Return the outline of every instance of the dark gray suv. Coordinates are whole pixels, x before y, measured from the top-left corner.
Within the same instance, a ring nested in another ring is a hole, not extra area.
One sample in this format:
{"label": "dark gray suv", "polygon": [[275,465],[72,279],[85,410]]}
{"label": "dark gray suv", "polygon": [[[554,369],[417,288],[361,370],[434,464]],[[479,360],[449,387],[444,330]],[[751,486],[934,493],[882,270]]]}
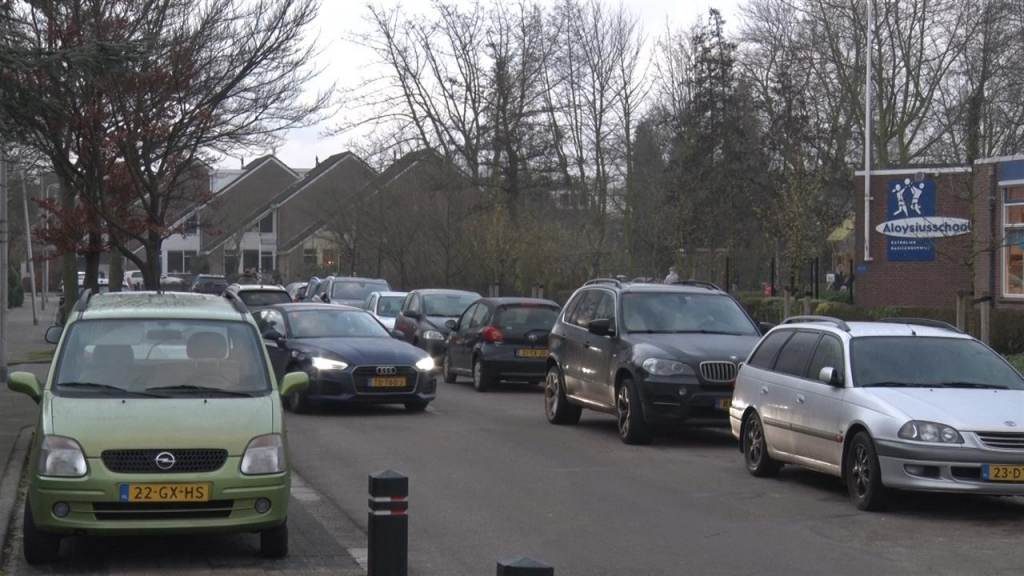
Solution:
{"label": "dark gray suv", "polygon": [[592,280],[575,292],[557,319],[549,339],[550,352],[545,383],[545,413],[552,424],[577,424],[583,407],[617,416],[620,439],[629,444],[650,443],[653,424],[662,421],[674,421],[707,426],[726,426],[738,362],[746,358],[759,339],[762,329],[734,298],[710,283],[692,282],[671,285],[621,282],[613,279]]}

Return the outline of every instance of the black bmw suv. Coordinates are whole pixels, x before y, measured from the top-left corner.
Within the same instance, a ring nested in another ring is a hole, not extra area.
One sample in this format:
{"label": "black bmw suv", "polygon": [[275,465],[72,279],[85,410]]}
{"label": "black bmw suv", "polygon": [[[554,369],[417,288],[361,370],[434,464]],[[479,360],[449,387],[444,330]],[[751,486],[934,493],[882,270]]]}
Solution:
{"label": "black bmw suv", "polygon": [[684,421],[692,425],[726,426],[738,363],[746,358],[761,336],[762,327],[752,319],[735,299],[708,282],[670,284],[627,283],[612,279],[599,279],[588,282],[575,292],[559,316],[549,338],[550,353],[545,384],[545,414],[552,424],[577,424],[583,407],[617,416],[619,436],[627,444],[644,444],[652,440],[652,425],[661,421]]}

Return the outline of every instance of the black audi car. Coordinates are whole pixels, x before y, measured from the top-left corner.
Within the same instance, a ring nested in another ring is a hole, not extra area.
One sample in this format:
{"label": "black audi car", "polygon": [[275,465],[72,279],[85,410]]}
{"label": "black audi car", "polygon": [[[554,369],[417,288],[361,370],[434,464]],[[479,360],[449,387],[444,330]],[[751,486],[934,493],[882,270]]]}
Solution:
{"label": "black audi car", "polygon": [[422,412],[435,397],[435,365],[433,359],[422,350],[395,338],[367,311],[346,306],[310,303],[290,303],[270,306],[254,312],[278,378],[288,372],[300,370],[309,373],[310,385],[306,391],[288,396],[284,400],[285,408],[297,412],[307,412],[319,406],[349,403],[376,404],[403,404],[408,411]]}
{"label": "black audi car", "polygon": [[395,321],[395,336],[425,350],[440,364],[443,360],[450,330],[447,321],[459,318],[471,304],[481,297],[477,292],[445,289],[422,289],[409,292]]}
{"label": "black audi car", "polygon": [[558,318],[549,338],[550,353],[545,384],[545,413],[552,424],[577,424],[583,407],[617,416],[619,435],[628,444],[648,443],[652,437],[652,424],[667,421],[685,422],[695,425],[726,426],[738,363],[746,358],[761,336],[762,329],[735,299],[711,283],[685,282],[673,285],[625,282],[615,279],[598,279],[588,282],[573,295]]}
{"label": "black audi car", "polygon": [[474,389],[482,392],[503,380],[541,382],[545,376],[548,353],[548,336],[560,309],[558,304],[549,300],[529,298],[482,298],[470,306],[458,320],[447,320],[446,325],[451,331],[443,364],[444,380],[453,384],[459,374],[472,376]]}

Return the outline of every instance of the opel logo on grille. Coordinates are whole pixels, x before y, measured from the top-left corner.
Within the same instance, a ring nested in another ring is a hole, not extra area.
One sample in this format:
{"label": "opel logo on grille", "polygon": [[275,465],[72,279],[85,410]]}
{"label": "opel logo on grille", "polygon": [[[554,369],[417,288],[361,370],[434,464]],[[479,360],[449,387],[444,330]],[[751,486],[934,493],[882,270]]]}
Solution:
{"label": "opel logo on grille", "polygon": [[538,338],[536,334],[530,334],[528,337],[529,342],[534,343],[532,342],[536,342]]}
{"label": "opel logo on grille", "polygon": [[397,375],[398,371],[396,367],[392,366],[380,366],[376,368],[376,374],[380,376],[392,376]]}
{"label": "opel logo on grille", "polygon": [[1004,424],[1009,427],[1016,427],[1016,422],[1011,420],[1007,420],[1009,421],[1005,421]]}
{"label": "opel logo on grille", "polygon": [[157,467],[162,470],[169,470],[176,464],[176,458],[172,453],[164,451],[157,454],[154,460]]}

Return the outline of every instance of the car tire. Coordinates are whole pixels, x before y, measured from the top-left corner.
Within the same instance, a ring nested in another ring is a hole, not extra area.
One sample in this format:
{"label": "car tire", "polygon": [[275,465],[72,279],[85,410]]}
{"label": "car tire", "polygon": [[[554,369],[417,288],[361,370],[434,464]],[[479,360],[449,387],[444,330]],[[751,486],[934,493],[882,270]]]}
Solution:
{"label": "car tire", "polygon": [[782,463],[772,458],[768,453],[767,442],[762,421],[756,412],[752,412],[747,418],[743,426],[742,446],[746,468],[750,474],[756,477],[768,477],[775,476],[782,467]]}
{"label": "car tire", "polygon": [[642,445],[649,444],[652,440],[651,428],[644,418],[641,400],[636,386],[631,379],[625,377],[616,390],[616,414],[620,438],[624,443],[632,445]]}
{"label": "car tire", "polygon": [[23,524],[23,554],[27,563],[31,565],[40,565],[53,562],[58,558],[60,545],[62,539],[60,535],[43,532],[36,527],[30,505],[26,500],[24,509]]}
{"label": "car tire", "polygon": [[582,412],[582,407],[570,403],[565,393],[564,383],[558,366],[551,366],[544,381],[545,413],[547,420],[551,423],[557,425],[574,425],[579,422]]}
{"label": "car tire", "polygon": [[308,414],[313,412],[314,408],[313,402],[308,397],[305,392],[299,391],[301,392],[295,392],[285,398],[287,410],[297,414]]}
{"label": "car tire", "polygon": [[452,384],[456,383],[457,379],[457,375],[451,371],[450,360],[450,356],[446,353],[443,360],[442,369],[442,373],[444,382],[448,384]]}
{"label": "car tire", "polygon": [[425,411],[429,403],[430,402],[407,402],[404,404],[406,411],[413,413],[420,413]]}
{"label": "car tire", "polygon": [[487,367],[483,360],[475,357],[473,364],[473,387],[478,392],[485,392],[493,386],[497,381],[494,374]]}
{"label": "car tire", "polygon": [[262,557],[269,558],[285,558],[288,554],[288,533],[287,520],[285,522],[275,527],[260,531],[260,551]]}
{"label": "car tire", "polygon": [[844,456],[844,476],[851,501],[858,509],[866,511],[877,511],[885,508],[887,501],[887,491],[881,480],[881,473],[877,453],[870,435],[863,430],[855,434]]}

